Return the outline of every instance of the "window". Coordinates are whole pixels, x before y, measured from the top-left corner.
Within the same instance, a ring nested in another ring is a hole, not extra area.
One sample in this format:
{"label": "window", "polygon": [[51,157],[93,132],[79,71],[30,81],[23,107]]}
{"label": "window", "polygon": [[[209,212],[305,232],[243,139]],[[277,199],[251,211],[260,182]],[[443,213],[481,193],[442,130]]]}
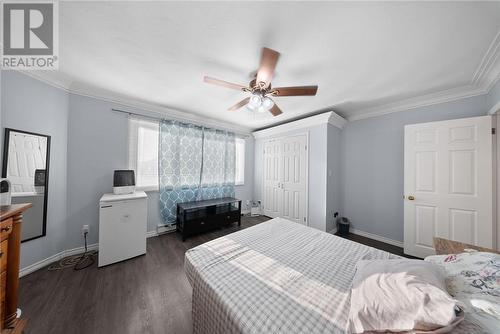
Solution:
{"label": "window", "polygon": [[[130,118],[129,123],[129,168],[135,171],[137,188],[148,191],[155,191],[159,190],[158,173],[158,156],[159,122],[152,121],[134,118]],[[245,161],[245,138],[235,138],[235,185],[244,185]]]}
{"label": "window", "polygon": [[146,190],[158,190],[158,148],[159,126],[159,122],[149,121],[139,119],[131,118],[129,122],[129,168],[135,170],[136,178],[136,185],[139,189]]}
{"label": "window", "polygon": [[245,139],[241,138],[236,138],[235,147],[235,185],[244,185],[245,163]]}

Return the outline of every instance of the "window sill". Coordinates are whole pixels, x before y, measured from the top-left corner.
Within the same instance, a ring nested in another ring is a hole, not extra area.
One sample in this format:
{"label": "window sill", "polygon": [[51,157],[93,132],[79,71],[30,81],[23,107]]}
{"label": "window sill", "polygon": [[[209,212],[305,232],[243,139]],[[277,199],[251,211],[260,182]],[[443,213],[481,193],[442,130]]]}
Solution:
{"label": "window sill", "polygon": [[157,186],[136,186],[136,190],[138,191],[151,192],[159,192],[159,187]]}

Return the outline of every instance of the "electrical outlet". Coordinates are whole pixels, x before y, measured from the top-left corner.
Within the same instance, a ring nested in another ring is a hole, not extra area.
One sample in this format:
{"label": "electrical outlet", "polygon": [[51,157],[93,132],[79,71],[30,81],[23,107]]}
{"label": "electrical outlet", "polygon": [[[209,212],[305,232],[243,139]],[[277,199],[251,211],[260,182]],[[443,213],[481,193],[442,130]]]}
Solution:
{"label": "electrical outlet", "polygon": [[82,233],[84,236],[87,232],[88,235],[89,231],[89,225],[83,225],[82,228]]}

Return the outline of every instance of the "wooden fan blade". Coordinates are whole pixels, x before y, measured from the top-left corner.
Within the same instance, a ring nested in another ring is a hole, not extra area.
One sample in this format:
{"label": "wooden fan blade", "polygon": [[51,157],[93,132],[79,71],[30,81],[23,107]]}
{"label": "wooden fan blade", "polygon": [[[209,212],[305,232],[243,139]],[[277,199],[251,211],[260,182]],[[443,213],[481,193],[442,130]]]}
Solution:
{"label": "wooden fan blade", "polygon": [[232,83],[214,78],[206,76],[204,78],[204,82],[217,85],[224,87],[233,89],[240,90],[240,91],[247,88],[247,87],[237,84]]}
{"label": "wooden fan blade", "polygon": [[298,86],[294,87],[283,87],[273,88],[273,91],[275,91],[274,95],[279,97],[284,96],[312,96],[316,95],[318,87],[319,86]]}
{"label": "wooden fan blade", "polygon": [[277,51],[264,47],[262,51],[261,63],[257,74],[256,81],[258,85],[260,81],[265,83],[264,88],[269,86],[273,77],[276,65],[280,55]]}
{"label": "wooden fan blade", "polygon": [[239,109],[249,103],[250,99],[250,97],[248,97],[246,98],[234,105],[227,110],[231,111],[234,111]]}
{"label": "wooden fan blade", "polygon": [[273,116],[277,116],[281,114],[282,114],[282,112],[280,108],[275,104],[274,104],[272,108],[269,110],[272,114]]}

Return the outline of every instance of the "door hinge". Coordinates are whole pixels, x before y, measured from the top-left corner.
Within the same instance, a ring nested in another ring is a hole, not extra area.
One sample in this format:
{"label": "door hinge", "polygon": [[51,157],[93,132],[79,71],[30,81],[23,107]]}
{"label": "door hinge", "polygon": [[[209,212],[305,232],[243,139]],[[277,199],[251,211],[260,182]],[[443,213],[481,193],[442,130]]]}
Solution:
{"label": "door hinge", "polygon": [[495,135],[496,133],[496,128],[492,128],[492,135]]}
{"label": "door hinge", "polygon": [[306,217],[303,217],[303,221],[306,222]]}
{"label": "door hinge", "polygon": [[307,145],[305,145],[305,150],[307,150]]}

